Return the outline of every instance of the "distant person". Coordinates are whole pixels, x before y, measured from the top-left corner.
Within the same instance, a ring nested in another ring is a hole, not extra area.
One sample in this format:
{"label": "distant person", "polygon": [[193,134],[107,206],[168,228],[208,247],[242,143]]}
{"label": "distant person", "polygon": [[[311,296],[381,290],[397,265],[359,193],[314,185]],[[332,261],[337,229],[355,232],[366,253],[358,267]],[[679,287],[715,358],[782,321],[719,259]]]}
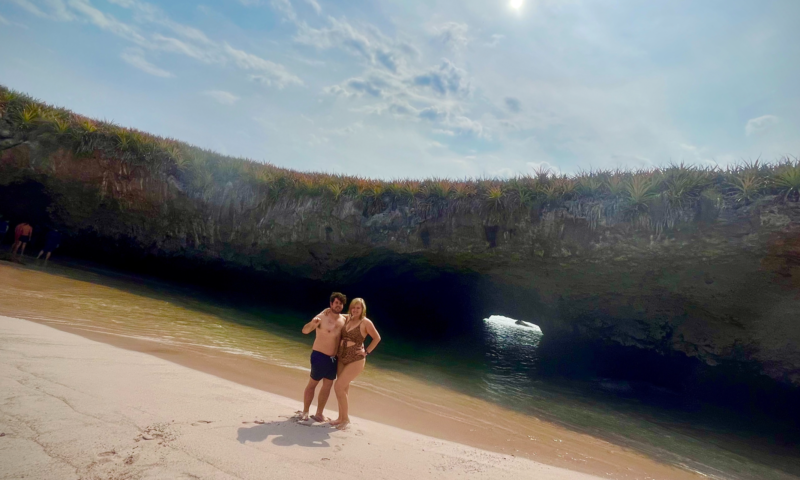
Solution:
{"label": "distant person", "polygon": [[1,245],[3,239],[8,231],[10,226],[8,221],[4,219],[2,215],[0,215],[0,243]]}
{"label": "distant person", "polygon": [[346,296],[335,291],[330,298],[330,307],[324,310],[303,327],[302,334],[309,334],[315,330],[315,339],[310,359],[311,365],[310,379],[304,391],[304,404],[303,411],[299,412],[301,420],[309,420],[309,411],[318,385],[321,380],[323,384],[318,397],[318,404],[316,413],[311,418],[318,422],[324,422],[330,420],[322,415],[337,373],[337,353],[341,332],[345,322],[345,318],[341,313],[346,302]]}
{"label": "distant person", "polygon": [[12,249],[12,257],[16,254],[17,250],[21,248],[20,252],[20,256],[24,256],[24,251],[28,242],[30,242],[32,237],[33,229],[31,225],[27,223],[21,223],[16,227],[15,232],[15,242]]}
{"label": "distant person", "polygon": [[47,233],[44,247],[37,256],[38,261],[42,255],[46,253],[45,260],[45,266],[50,258],[53,251],[60,246],[60,244],[62,237],[60,233],[57,229],[53,229]]}
{"label": "distant person", "polygon": [[[356,298],[351,301],[348,310],[347,320],[341,334],[341,339],[338,352],[338,377],[334,387],[339,407],[339,418],[331,422],[337,429],[344,430],[350,422],[349,415],[349,385],[364,369],[367,356],[372,353],[380,342],[381,338],[372,321],[366,317],[366,305],[364,299]],[[365,347],[364,342],[369,335],[372,339],[369,346]]]}

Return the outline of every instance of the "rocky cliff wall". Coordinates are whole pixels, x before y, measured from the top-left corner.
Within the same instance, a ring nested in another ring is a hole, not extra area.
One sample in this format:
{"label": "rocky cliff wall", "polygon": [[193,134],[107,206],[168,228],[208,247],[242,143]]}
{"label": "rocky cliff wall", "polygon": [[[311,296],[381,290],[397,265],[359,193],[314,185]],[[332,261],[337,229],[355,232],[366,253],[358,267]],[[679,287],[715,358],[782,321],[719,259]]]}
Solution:
{"label": "rocky cliff wall", "polygon": [[[305,281],[324,286],[357,285],[380,300],[382,312],[404,312],[404,318],[424,318],[432,330],[416,323],[410,329],[418,334],[463,326],[494,312],[539,323],[547,337],[572,338],[695,357],[709,365],[739,363],[785,383],[800,385],[800,204],[773,195],[739,203],[703,196],[683,206],[656,199],[637,206],[619,199],[580,199],[507,208],[477,199],[459,202],[430,198],[401,202],[388,198],[357,198],[266,193],[250,184],[214,182],[201,189],[191,188],[179,173],[166,172],[159,178],[143,176],[110,149],[78,155],[43,136],[25,135],[0,128],[0,190],[6,191],[0,210],[16,220],[36,217],[44,227],[57,224],[67,233],[66,249],[86,253],[87,245],[106,254],[214,265],[231,271],[256,273],[271,281]],[[33,189],[47,201],[28,201]]]}

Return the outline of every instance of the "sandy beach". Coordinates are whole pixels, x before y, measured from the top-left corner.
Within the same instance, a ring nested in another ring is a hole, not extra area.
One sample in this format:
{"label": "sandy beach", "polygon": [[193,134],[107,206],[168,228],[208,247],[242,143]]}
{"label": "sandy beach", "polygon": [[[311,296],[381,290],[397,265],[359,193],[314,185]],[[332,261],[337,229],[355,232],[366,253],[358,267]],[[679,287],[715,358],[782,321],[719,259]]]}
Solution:
{"label": "sandy beach", "polygon": [[21,319],[0,316],[0,478],[118,479],[127,478],[343,478],[457,478],[468,474],[472,478],[588,479],[597,477],[553,467],[509,455],[494,453],[410,432],[358,418],[350,430],[342,432],[328,427],[299,425],[291,417],[298,403],[291,399],[244,386],[149,355],[118,348]]}

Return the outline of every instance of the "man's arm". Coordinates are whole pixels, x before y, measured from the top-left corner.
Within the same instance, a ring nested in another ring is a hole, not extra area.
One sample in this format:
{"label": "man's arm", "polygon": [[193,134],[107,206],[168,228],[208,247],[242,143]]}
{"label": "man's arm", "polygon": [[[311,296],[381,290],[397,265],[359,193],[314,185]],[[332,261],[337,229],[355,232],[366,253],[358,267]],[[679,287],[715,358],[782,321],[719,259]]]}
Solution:
{"label": "man's arm", "polygon": [[316,316],[302,328],[302,334],[309,334],[317,328],[321,322],[321,317],[327,313],[329,309],[327,308]]}
{"label": "man's arm", "polygon": [[315,330],[319,325],[321,321],[320,317],[315,317],[302,328],[302,333],[304,334],[308,334]]}

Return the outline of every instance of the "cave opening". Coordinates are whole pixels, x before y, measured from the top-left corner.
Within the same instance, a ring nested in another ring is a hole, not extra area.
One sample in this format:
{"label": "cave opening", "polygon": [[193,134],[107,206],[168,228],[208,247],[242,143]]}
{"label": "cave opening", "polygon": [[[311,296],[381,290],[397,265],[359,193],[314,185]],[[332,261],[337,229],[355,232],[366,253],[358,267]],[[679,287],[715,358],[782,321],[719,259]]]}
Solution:
{"label": "cave opening", "polygon": [[[23,222],[28,223],[35,229],[31,244],[38,247],[38,241],[43,240],[45,231],[53,226],[49,213],[53,202],[52,198],[41,183],[33,181],[27,181],[5,185],[0,185],[0,215],[9,222],[11,232],[19,224]],[[0,239],[0,243],[13,243],[13,235],[7,235],[5,239]]]}

